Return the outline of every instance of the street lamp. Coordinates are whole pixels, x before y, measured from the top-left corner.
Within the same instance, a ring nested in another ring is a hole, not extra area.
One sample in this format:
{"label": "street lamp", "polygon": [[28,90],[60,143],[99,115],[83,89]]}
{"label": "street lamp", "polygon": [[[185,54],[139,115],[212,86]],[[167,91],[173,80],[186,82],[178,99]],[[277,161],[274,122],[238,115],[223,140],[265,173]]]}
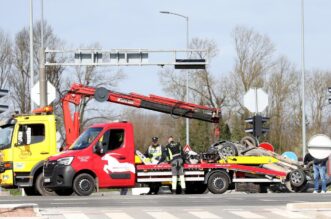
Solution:
{"label": "street lamp", "polygon": [[[181,17],[186,19],[186,47],[188,50],[189,46],[189,17],[180,14],[167,11],[160,11],[160,13],[165,14],[173,15]],[[189,78],[188,73],[188,69],[186,72],[186,102],[190,101],[189,100],[189,88],[188,83]],[[189,145],[189,120],[190,119],[186,118],[186,145]]]}
{"label": "street lamp", "polygon": [[[32,88],[34,85],[34,78],[33,55],[33,0],[30,0],[30,14],[29,18],[30,28],[29,34],[30,32],[29,38],[30,36],[30,89],[32,92]],[[33,110],[33,106],[32,93],[30,98],[31,104],[30,102],[31,113]]]}
{"label": "street lamp", "polygon": [[306,151],[306,129],[305,102],[305,62],[304,43],[304,0],[301,0],[301,44],[302,42],[301,49],[301,85],[302,105],[302,144],[303,149],[302,154],[303,152],[303,158],[304,158]]}

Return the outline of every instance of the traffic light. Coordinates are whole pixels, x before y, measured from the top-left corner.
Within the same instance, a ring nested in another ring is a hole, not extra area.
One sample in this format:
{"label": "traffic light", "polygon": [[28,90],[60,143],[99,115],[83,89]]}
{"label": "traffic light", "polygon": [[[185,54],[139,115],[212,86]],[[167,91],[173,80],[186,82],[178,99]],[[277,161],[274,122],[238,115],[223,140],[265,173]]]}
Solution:
{"label": "traffic light", "polygon": [[[9,91],[4,89],[0,89],[0,98],[1,98],[5,97],[8,93]],[[4,112],[8,109],[8,105],[0,105],[0,114]]]}
{"label": "traffic light", "polygon": [[329,104],[331,104],[331,87],[328,87],[328,91],[330,95],[328,99]]}
{"label": "traffic light", "polygon": [[269,119],[268,117],[263,117],[259,115],[256,115],[252,117],[245,120],[245,122],[253,126],[245,130],[245,132],[251,133],[253,136],[258,137],[265,133],[269,131],[269,128],[267,128],[266,129],[265,124]]}

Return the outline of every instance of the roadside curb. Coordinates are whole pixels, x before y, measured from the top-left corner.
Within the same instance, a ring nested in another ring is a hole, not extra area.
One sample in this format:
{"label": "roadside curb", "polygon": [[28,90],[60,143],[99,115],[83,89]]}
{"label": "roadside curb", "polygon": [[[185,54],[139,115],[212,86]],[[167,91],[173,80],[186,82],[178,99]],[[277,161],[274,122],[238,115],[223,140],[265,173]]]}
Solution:
{"label": "roadside curb", "polygon": [[38,205],[33,203],[26,203],[24,204],[0,204],[0,218],[45,218],[40,214]]}
{"label": "roadside curb", "polygon": [[287,210],[295,211],[298,210],[331,210],[331,202],[304,202],[302,203],[288,203],[286,207],[287,207]]}

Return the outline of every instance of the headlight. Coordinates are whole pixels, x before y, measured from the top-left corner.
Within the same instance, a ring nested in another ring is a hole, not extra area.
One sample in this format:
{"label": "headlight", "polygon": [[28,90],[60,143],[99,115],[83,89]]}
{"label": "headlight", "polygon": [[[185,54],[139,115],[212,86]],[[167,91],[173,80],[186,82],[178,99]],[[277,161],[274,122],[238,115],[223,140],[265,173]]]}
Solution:
{"label": "headlight", "polygon": [[59,159],[57,161],[58,164],[63,165],[70,165],[72,162],[74,157],[67,157]]}

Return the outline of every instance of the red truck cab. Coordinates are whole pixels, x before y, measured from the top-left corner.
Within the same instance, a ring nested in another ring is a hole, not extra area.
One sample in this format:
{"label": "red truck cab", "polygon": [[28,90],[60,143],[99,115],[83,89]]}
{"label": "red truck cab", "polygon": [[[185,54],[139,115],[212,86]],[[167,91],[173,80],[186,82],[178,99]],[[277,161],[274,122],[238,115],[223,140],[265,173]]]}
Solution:
{"label": "red truck cab", "polygon": [[44,166],[44,182],[45,186],[53,190],[59,195],[70,195],[74,192],[78,195],[89,195],[97,188],[124,187],[134,187],[136,179],[134,136],[132,124],[127,122],[114,122],[94,125],[85,130],[70,147],[69,149],[59,154],[49,157]]}

